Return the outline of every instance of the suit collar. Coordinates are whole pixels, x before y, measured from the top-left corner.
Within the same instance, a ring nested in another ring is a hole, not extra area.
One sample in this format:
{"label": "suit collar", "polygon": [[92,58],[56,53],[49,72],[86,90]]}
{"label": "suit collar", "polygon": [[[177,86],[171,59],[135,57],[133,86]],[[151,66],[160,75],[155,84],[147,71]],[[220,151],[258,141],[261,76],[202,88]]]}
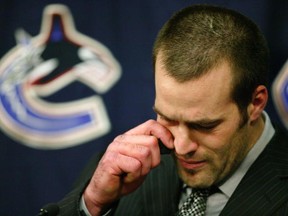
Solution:
{"label": "suit collar", "polygon": [[245,215],[269,215],[284,202],[287,202],[288,198],[288,154],[287,135],[276,129],[276,133],[270,142],[248,171],[234,192],[226,205],[220,215],[230,215],[234,213],[241,212]]}

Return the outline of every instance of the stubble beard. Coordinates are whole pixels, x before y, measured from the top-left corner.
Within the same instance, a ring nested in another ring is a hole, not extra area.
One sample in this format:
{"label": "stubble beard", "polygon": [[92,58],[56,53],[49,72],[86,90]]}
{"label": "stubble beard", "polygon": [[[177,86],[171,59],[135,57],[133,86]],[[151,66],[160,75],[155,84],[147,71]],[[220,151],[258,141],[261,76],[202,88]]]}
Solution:
{"label": "stubble beard", "polygon": [[[249,140],[247,133],[247,125],[243,124],[237,130],[236,134],[230,142],[233,146],[221,154],[228,155],[232,155],[225,160],[226,162],[218,167],[214,165],[213,158],[206,155],[207,161],[207,166],[202,169],[197,170],[185,169],[178,163],[177,158],[175,158],[179,175],[183,182],[189,186],[195,188],[207,188],[213,185],[219,186],[224,183],[227,179],[229,179],[238,168],[248,153],[250,149],[247,148]],[[219,157],[218,160],[222,160]]]}

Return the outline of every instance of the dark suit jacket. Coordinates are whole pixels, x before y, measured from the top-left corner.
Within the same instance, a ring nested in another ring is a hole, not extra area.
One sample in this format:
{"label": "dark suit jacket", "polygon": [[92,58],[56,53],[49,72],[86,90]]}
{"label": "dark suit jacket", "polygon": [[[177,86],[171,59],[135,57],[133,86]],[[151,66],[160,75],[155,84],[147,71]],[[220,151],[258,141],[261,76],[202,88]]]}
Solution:
{"label": "dark suit jacket", "polygon": [[[221,216],[233,215],[258,216],[266,216],[271,215],[288,216],[288,137],[286,132],[276,130],[276,134],[261,154],[250,168],[238,186],[221,213]],[[161,165],[150,172],[142,186],[128,196],[123,197],[115,207],[113,215],[122,216],[165,216],[174,215],[177,210],[179,199],[179,193],[181,185],[172,157],[166,154],[162,159]],[[58,203],[60,207],[60,215],[65,216],[80,216],[79,207],[79,202],[81,194],[93,173],[99,157],[94,159],[85,171],[78,187]]]}

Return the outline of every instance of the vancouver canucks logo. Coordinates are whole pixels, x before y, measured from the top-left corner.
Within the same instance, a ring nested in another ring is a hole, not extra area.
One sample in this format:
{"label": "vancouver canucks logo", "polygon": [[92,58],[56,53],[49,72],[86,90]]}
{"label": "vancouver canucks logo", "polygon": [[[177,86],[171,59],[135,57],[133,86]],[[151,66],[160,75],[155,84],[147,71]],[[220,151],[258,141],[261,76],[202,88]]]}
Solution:
{"label": "vancouver canucks logo", "polygon": [[[80,144],[104,135],[110,131],[110,123],[101,95],[109,90],[120,77],[120,66],[106,47],[100,43],[76,31],[68,8],[62,5],[51,5],[46,7],[44,11],[41,30],[39,35],[32,37],[22,30],[16,32],[17,45],[0,60],[0,128],[8,135],[19,142],[35,148],[51,149],[64,148]],[[52,102],[44,99],[62,90],[75,81],[82,83],[92,89],[96,93],[91,96],[70,101]]]}
{"label": "vancouver canucks logo", "polygon": [[273,99],[279,114],[283,123],[287,129],[288,131],[288,61],[287,61],[277,76],[272,86]]}

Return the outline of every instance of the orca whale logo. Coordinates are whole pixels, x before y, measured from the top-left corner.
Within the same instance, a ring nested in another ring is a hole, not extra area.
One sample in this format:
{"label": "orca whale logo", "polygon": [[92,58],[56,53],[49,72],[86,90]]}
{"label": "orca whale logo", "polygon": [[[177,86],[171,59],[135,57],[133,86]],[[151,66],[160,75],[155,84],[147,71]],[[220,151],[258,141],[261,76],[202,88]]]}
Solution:
{"label": "orca whale logo", "polygon": [[288,131],[288,60],[287,60],[274,81],[272,85],[272,94],[275,105],[279,115],[284,125],[287,129]]}
{"label": "orca whale logo", "polygon": [[[76,31],[70,11],[66,6],[58,4],[48,5],[44,10],[41,29],[39,35],[32,37],[23,30],[16,31],[17,45],[6,54],[0,61],[0,128],[10,137],[27,146],[42,149],[57,149],[70,147],[81,144],[104,135],[110,131],[111,125],[102,99],[100,95],[108,91],[119,79],[121,75],[121,67],[108,49],[103,44]],[[43,99],[63,89],[76,80],[94,90],[95,94],[72,101],[54,102]]]}

